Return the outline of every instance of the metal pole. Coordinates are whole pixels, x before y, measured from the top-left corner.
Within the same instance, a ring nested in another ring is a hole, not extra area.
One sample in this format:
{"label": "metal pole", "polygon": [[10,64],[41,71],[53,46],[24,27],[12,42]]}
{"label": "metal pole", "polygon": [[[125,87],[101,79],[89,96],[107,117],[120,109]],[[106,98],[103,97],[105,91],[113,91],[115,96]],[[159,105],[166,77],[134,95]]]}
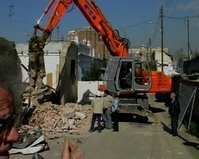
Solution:
{"label": "metal pole", "polygon": [[163,46],[163,7],[162,5],[160,10],[161,24],[161,30],[160,28],[161,34],[161,70],[163,73],[163,51],[164,53]]}
{"label": "metal pole", "polygon": [[187,16],[187,48],[188,54],[190,61],[192,58],[192,53],[190,49],[190,40],[189,29],[190,31],[189,24],[189,19]]}
{"label": "metal pole", "polygon": [[[149,57],[148,58],[150,62],[151,60],[151,38],[148,39],[149,52]],[[148,55],[147,54],[147,56],[148,56]]]}

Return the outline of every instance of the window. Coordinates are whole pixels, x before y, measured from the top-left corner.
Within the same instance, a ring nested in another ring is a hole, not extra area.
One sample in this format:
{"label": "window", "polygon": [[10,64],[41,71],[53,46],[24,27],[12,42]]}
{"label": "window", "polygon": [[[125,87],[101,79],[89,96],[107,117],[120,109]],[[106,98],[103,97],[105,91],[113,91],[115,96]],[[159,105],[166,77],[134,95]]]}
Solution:
{"label": "window", "polygon": [[121,89],[131,89],[132,87],[132,62],[125,62],[127,61],[121,63],[121,67],[119,77],[120,84],[119,84]]}

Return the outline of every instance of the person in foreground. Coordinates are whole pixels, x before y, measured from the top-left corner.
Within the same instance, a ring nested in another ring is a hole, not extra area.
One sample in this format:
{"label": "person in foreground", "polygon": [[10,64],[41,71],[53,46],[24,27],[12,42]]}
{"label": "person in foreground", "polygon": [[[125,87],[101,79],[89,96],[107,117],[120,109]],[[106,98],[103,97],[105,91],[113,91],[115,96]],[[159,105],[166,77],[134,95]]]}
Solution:
{"label": "person in foreground", "polygon": [[[16,60],[17,54],[14,43],[2,37],[0,37],[0,159],[9,159],[10,155],[9,156],[9,151],[12,147],[12,144],[18,141],[19,137],[19,134],[16,128],[16,125],[19,119],[16,114],[19,114],[18,109],[20,108],[16,107],[20,104],[21,96],[21,92],[19,88],[21,85],[22,81],[20,67],[21,69],[19,60]],[[77,151],[77,146],[69,141],[70,140],[66,140],[64,144],[64,148],[62,152],[61,159],[83,159],[84,154],[83,151]]]}
{"label": "person in foreground", "polygon": [[113,130],[114,132],[118,132],[119,130],[119,100],[118,95],[116,92],[114,95],[114,99],[112,103],[112,115],[111,113],[113,124]]}
{"label": "person in foreground", "polygon": [[171,132],[173,136],[177,136],[178,134],[177,130],[178,126],[178,117],[180,112],[180,108],[178,100],[176,99],[176,95],[173,91],[173,94],[172,92],[170,96],[171,100],[171,103],[169,109],[169,113],[171,116]]}
{"label": "person in foreground", "polygon": [[[12,92],[8,88],[1,86],[0,87],[0,159],[9,159],[9,151],[11,148],[13,143],[19,140],[19,134],[15,126],[15,119],[16,119],[14,107],[14,100]],[[65,140],[64,145],[63,151],[62,152],[61,159],[83,159],[84,155],[84,152],[82,151],[78,151],[77,148],[78,148],[77,145],[76,145],[68,140]]]}
{"label": "person in foreground", "polygon": [[62,153],[61,159],[83,159],[85,154],[85,152],[81,150],[78,151],[78,149],[77,151],[78,147],[77,145],[73,143],[68,140],[65,140],[64,145],[64,147]]}
{"label": "person in foreground", "polygon": [[15,116],[13,102],[13,97],[12,93],[8,89],[1,87],[0,88],[0,159],[9,159],[9,151],[11,147],[14,142],[18,141],[19,137],[19,135],[16,129],[14,124]]}

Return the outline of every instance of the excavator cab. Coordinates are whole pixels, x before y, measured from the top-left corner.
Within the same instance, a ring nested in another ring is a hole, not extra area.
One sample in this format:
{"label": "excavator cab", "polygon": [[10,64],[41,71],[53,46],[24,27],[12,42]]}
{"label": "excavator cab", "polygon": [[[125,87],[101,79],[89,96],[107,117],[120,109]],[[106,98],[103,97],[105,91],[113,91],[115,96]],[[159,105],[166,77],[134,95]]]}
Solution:
{"label": "excavator cab", "polygon": [[141,61],[137,58],[129,57],[111,57],[108,61],[103,80],[104,80],[106,84],[106,88],[112,92],[138,92],[136,93],[143,92],[148,92],[151,86],[151,80],[150,71],[147,63],[143,61]]}

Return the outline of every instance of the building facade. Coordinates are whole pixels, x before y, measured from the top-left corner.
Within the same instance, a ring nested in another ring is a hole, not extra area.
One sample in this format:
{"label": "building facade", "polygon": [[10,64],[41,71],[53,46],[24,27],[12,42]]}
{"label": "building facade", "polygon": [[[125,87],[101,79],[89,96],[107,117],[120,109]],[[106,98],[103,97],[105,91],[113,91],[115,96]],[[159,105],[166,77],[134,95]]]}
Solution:
{"label": "building facade", "polygon": [[[92,54],[96,57],[101,59],[105,59],[107,60],[110,56],[110,55],[106,47],[106,46],[98,33],[96,33],[94,29],[89,26],[89,27],[82,28],[74,30],[68,32],[68,40],[71,41],[75,41],[79,43],[84,43],[90,46]],[[151,61],[151,60],[156,61],[157,65],[157,69],[158,71],[162,71],[162,57],[161,48],[159,47],[153,48],[145,46],[142,46],[138,48],[130,48],[129,51],[129,56],[136,57],[140,57],[144,60]],[[169,53],[169,49],[168,48],[164,48],[163,51],[163,70],[165,74],[170,75],[174,72],[173,65],[172,57]]]}
{"label": "building facade", "polygon": [[110,55],[106,47],[106,46],[101,38],[101,37],[94,29],[89,26],[89,27],[82,28],[74,30],[68,32],[68,35],[67,40],[70,41],[75,41],[75,42],[88,45],[91,49],[91,51],[94,57],[101,59],[108,59]]}
{"label": "building facade", "polygon": [[[129,49],[129,56],[135,57],[139,57],[143,60],[150,61],[156,61],[157,67],[157,71],[162,71],[162,55],[161,48],[159,47],[153,48],[149,48],[145,46],[142,46],[138,48],[133,48]],[[163,51],[163,69],[164,73],[168,75],[172,75],[174,71],[173,66],[172,56],[169,54],[169,50],[168,48],[164,48]]]}
{"label": "building facade", "polygon": [[[46,76],[43,80],[44,84],[46,84],[51,87],[55,89],[59,92],[60,99],[62,104],[69,102],[77,102],[77,82],[82,79],[83,76],[86,76],[86,74],[90,68],[91,64],[96,61],[95,54],[91,51],[91,47],[86,44],[78,43],[73,40],[69,41],[65,41],[52,41],[47,44],[44,49],[44,53],[45,66]],[[28,43],[20,43],[16,45],[16,49],[22,65],[24,69],[22,69],[23,78],[23,82],[29,83],[28,66],[29,61],[28,50]]]}

